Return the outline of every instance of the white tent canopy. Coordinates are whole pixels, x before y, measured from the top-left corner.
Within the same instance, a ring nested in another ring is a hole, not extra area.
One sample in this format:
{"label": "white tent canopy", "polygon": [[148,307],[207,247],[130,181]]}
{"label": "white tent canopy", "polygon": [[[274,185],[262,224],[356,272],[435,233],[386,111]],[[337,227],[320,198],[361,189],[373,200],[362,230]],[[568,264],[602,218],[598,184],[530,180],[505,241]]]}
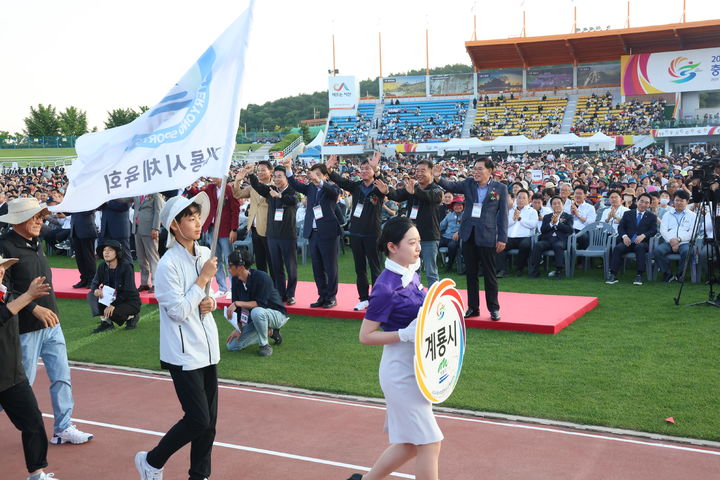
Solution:
{"label": "white tent canopy", "polygon": [[316,146],[320,146],[324,143],[325,135],[325,131],[321,129],[316,136],[306,147],[307,148],[311,148]]}

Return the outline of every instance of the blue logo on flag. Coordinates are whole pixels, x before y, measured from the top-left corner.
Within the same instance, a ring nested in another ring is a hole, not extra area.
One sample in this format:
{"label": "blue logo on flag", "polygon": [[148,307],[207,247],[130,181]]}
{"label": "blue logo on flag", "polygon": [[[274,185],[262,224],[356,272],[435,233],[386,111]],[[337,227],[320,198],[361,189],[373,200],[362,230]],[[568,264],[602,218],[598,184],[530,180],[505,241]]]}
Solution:
{"label": "blue logo on flag", "polygon": [[[209,101],[209,87],[212,80],[212,68],[216,59],[215,48],[210,47],[185,76],[161,102],[146,114],[147,118],[146,123],[149,133],[133,136],[126,150],[131,150],[138,147],[151,148],[156,148],[164,144],[180,141],[186,138],[200,122],[207,110]],[[174,118],[178,118],[173,125],[157,130],[155,128]]]}

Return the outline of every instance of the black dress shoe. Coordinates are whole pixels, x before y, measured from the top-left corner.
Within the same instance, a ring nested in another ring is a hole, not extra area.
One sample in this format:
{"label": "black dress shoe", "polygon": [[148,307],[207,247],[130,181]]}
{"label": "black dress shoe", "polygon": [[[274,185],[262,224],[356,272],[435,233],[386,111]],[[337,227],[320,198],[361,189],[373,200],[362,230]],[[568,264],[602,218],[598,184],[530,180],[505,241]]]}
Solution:
{"label": "black dress shoe", "polygon": [[310,305],[311,308],[317,308],[321,307],[325,304],[326,300],[322,298],[318,298],[317,301],[311,304]]}
{"label": "black dress shoe", "polygon": [[137,289],[138,292],[141,292],[149,290],[151,288],[147,285],[140,285]]}
{"label": "black dress shoe", "polygon": [[293,305],[297,302],[296,301],[295,297],[288,297],[287,301],[286,302],[287,305]]}
{"label": "black dress shoe", "polygon": [[479,316],[479,310],[477,309],[472,309],[470,308],[465,312],[464,317],[464,318],[475,317]]}
{"label": "black dress shoe", "polygon": [[71,287],[75,289],[85,288],[89,288],[89,285],[86,283],[82,281],[81,281],[76,284],[75,284]]}
{"label": "black dress shoe", "polygon": [[337,305],[337,303],[336,299],[332,299],[325,302],[322,307],[327,309],[332,308]]}
{"label": "black dress shoe", "polygon": [[356,473],[347,479],[350,480],[362,480],[362,474]]}
{"label": "black dress shoe", "polygon": [[129,330],[135,329],[140,318],[140,314],[139,313],[134,315],[129,316],[124,329]]}
{"label": "black dress shoe", "polygon": [[491,320],[494,321],[498,321],[501,319],[500,312],[496,310],[491,312]]}

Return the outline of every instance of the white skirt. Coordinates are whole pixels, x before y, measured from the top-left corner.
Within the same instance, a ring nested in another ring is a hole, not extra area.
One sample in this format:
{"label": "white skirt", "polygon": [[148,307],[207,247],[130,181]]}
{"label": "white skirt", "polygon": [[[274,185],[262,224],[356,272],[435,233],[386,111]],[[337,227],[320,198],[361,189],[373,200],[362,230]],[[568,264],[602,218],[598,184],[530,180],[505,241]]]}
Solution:
{"label": "white skirt", "polygon": [[379,369],[380,384],[384,394],[387,406],[385,424],[385,429],[389,437],[389,443],[393,444],[406,443],[418,445],[434,443],[442,441],[444,437],[436,422],[432,409],[432,404],[422,395],[416,382],[413,360],[414,354],[414,343],[408,342],[398,342],[391,344],[385,345]]}

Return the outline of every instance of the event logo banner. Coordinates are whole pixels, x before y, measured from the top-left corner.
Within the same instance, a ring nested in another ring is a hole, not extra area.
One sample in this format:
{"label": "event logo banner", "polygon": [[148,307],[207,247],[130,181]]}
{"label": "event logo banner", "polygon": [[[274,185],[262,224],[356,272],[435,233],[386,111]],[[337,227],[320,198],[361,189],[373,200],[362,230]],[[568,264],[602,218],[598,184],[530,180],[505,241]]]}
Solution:
{"label": "event logo banner", "polygon": [[451,395],[459,379],[464,356],[466,332],[463,314],[464,308],[462,299],[452,280],[447,278],[434,283],[429,289],[417,320],[415,344],[415,373],[418,386],[423,395],[432,403],[441,403]]}
{"label": "event logo banner", "polygon": [[720,47],[714,48],[621,56],[621,84],[623,95],[636,95],[657,93],[714,90],[720,88]]}
{"label": "event logo banner", "polygon": [[354,76],[329,76],[328,81],[329,110],[337,109],[346,110],[356,109],[359,101],[359,85]]}
{"label": "event logo banner", "polygon": [[68,171],[69,187],[62,203],[51,210],[65,212],[74,212],[91,210],[111,199],[130,197],[187,187],[200,177],[222,177],[227,174],[235,145],[235,139],[239,123],[241,86],[254,1],[251,0],[247,9],[206,51],[160,102],[126,125],[81,136],[76,143],[78,157]]}

